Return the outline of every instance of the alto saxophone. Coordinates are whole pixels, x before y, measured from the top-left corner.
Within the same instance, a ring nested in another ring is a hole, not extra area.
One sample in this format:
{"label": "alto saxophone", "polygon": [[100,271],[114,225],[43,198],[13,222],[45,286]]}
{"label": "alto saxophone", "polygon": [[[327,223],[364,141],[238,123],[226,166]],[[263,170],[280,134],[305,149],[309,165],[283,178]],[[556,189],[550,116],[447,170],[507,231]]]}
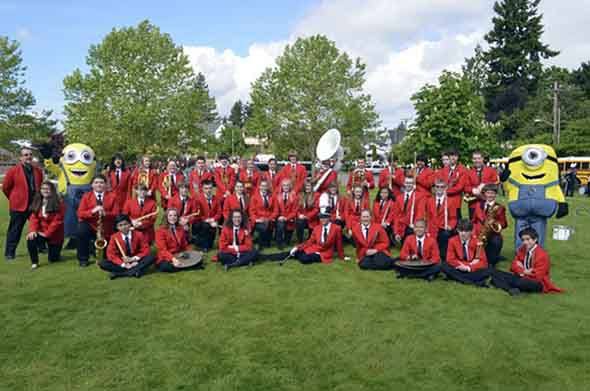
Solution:
{"label": "alto saxophone", "polygon": [[101,250],[102,250],[107,247],[107,242],[105,238],[104,239],[103,226],[103,216],[102,212],[99,212],[96,231],[96,239],[94,243],[95,248]]}
{"label": "alto saxophone", "polygon": [[494,206],[486,213],[486,217],[483,223],[482,228],[478,237],[478,244],[476,254],[476,258],[480,258],[479,257],[481,250],[486,244],[493,232],[494,233],[500,233],[502,229],[501,224],[497,220],[497,213],[500,207],[498,204],[494,204]]}

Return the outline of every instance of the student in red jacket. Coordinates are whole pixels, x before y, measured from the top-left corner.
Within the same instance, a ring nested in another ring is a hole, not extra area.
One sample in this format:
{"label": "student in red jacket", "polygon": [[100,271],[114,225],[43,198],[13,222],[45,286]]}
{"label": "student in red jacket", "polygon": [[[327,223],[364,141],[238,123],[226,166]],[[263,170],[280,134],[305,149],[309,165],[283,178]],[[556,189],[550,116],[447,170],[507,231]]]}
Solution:
{"label": "student in red jacket", "polygon": [[198,156],[196,160],[196,167],[190,172],[189,177],[189,183],[190,193],[193,198],[202,191],[202,184],[206,181],[212,181],[214,177],[212,172],[207,168],[205,158],[202,156]]}
{"label": "student in red jacket", "polygon": [[157,218],[158,207],[155,200],[147,196],[148,189],[145,184],[138,184],[134,192],[135,196],[136,197],[127,199],[123,208],[123,214],[129,216],[134,230],[142,233],[142,235],[150,245],[153,243],[155,236],[154,226]]}
{"label": "student in red jacket", "polygon": [[261,180],[266,180],[269,184],[270,189],[271,193],[280,188],[281,176],[277,168],[277,162],[275,158],[268,159],[268,170],[261,172],[260,177]]}
{"label": "student in red jacket", "polygon": [[307,239],[315,227],[318,223],[319,205],[319,195],[313,192],[313,186],[310,180],[308,179],[304,183],[304,188],[299,197],[296,224],[296,228],[297,240],[300,245],[304,240],[305,229],[308,231]]}
{"label": "student in red jacket", "polygon": [[179,267],[179,260],[174,256],[179,253],[190,250],[189,241],[189,225],[180,225],[180,221],[178,211],[173,208],[169,208],[165,214],[165,221],[156,232],[156,246],[157,250],[156,267],[158,271],[162,272],[171,273],[202,268],[202,264],[198,264],[192,267],[186,268]]}
{"label": "student in red jacket", "polygon": [[451,150],[443,155],[444,158],[445,154],[449,159],[449,164],[438,170],[435,176],[447,183],[447,195],[450,208],[451,207],[457,209],[457,215],[460,220],[461,216],[461,206],[464,189],[468,186],[468,171],[463,165],[459,163],[459,153],[455,150]]}
{"label": "student in red jacket", "polygon": [[393,267],[393,260],[390,258],[389,247],[390,242],[386,232],[380,224],[372,222],[371,213],[369,209],[364,209],[361,213],[360,222],[352,226],[352,237],[356,246],[357,263],[360,268],[366,270],[391,270]]}
{"label": "student in red jacket", "polygon": [[[144,184],[147,188],[146,197],[151,199],[155,199],[156,193],[158,187],[159,181],[159,177],[158,173],[156,169],[152,167],[151,156],[144,155],[141,159],[140,165],[135,168],[131,175],[129,186],[131,190],[135,190],[138,184]],[[131,197],[135,196],[134,194],[130,194]]]}
{"label": "student in red jacket", "polygon": [[373,203],[372,213],[374,222],[381,225],[386,232],[391,243],[394,242],[393,225],[394,227],[394,216],[398,213],[395,209],[395,199],[391,190],[387,187],[383,187],[378,192]]}
{"label": "student in red jacket", "polygon": [[439,251],[442,261],[446,262],[446,257],[449,239],[456,234],[457,214],[457,209],[449,205],[449,200],[446,193],[447,189],[447,184],[442,179],[437,178],[434,185],[435,191],[434,195],[426,200],[426,220],[428,223],[428,230],[429,234],[432,238],[436,238],[439,247]]}
{"label": "student in red jacket", "polygon": [[[305,243],[294,248],[288,253],[281,255],[290,255],[299,260],[302,264],[319,263],[332,263],[335,249],[340,258],[344,259],[342,240],[342,231],[339,225],[330,222],[330,215],[322,210],[319,215],[320,224],[314,229],[310,238]],[[282,258],[280,255],[278,258]]]}
{"label": "student in red jacket", "polygon": [[102,234],[104,239],[108,241],[113,231],[115,218],[119,213],[119,209],[117,204],[115,195],[110,192],[106,192],[106,178],[102,175],[96,175],[92,182],[92,191],[85,193],[81,200],[77,213],[79,221],[77,257],[81,267],[85,267],[89,265],[89,250],[91,242],[97,238],[97,231],[99,224],[99,220],[102,224]]}
{"label": "student in red jacket", "polygon": [[239,210],[233,210],[230,214],[230,219],[225,223],[220,235],[219,242],[219,248],[218,259],[224,266],[225,271],[228,271],[230,268],[244,266],[253,265],[258,256],[258,252],[253,247],[253,242],[247,222],[243,213]]}
{"label": "student in red jacket", "polygon": [[234,193],[228,196],[223,203],[223,215],[224,221],[229,220],[231,211],[236,209],[241,210],[248,218],[248,211],[250,200],[250,196],[245,193],[245,185],[240,181],[236,181],[234,188]]}
{"label": "student in red jacket", "polygon": [[109,278],[114,279],[120,277],[134,277],[139,278],[144,275],[146,270],[154,263],[155,257],[150,254],[150,248],[147,239],[138,231],[131,231],[132,227],[130,217],[124,214],[120,214],[115,219],[115,225],[117,233],[113,234],[109,242],[106,252],[106,258],[99,263],[100,268],[111,273]]}
{"label": "student in red jacket", "polygon": [[276,200],[270,193],[268,187],[268,182],[264,181],[260,181],[259,190],[254,193],[250,201],[249,214],[251,220],[250,224],[253,228],[255,233],[257,233],[257,245],[259,246],[259,250],[263,248],[270,247],[273,230],[273,224],[278,215]]}
{"label": "student in red jacket", "polygon": [[193,233],[195,234],[195,244],[205,252],[207,252],[214,247],[213,246],[218,226],[222,217],[222,203],[221,198],[213,194],[213,184],[209,180],[202,183],[202,193],[197,196],[197,200],[202,217],[196,221]]}
{"label": "student in red jacket", "polygon": [[297,217],[298,205],[298,198],[296,193],[292,189],[292,184],[290,179],[286,178],[282,180],[280,189],[277,189],[273,195],[275,199],[275,204],[277,209],[276,216],[275,238],[278,248],[282,250],[283,248],[291,242],[292,235],[295,228],[295,221]]}
{"label": "student in red jacket", "polygon": [[366,163],[364,159],[358,159],[357,162],[357,167],[349,173],[348,181],[346,188],[348,194],[352,195],[353,187],[360,186],[363,190],[363,194],[368,195],[369,191],[375,187],[375,182],[374,177],[372,172],[366,168]]}
{"label": "student in red jacket", "polygon": [[404,184],[404,179],[405,177],[404,170],[398,167],[396,160],[390,166],[385,168],[380,174],[378,184],[379,188],[389,188],[394,196],[397,197],[401,194],[401,190]]}
{"label": "student in red jacket", "polygon": [[432,194],[432,187],[434,183],[435,177],[433,170],[427,166],[428,160],[426,156],[422,155],[418,155],[416,158],[416,191],[426,197],[430,197]]}
{"label": "student in red jacket", "polygon": [[485,200],[485,197],[483,193],[483,187],[486,185],[498,185],[500,182],[497,171],[493,168],[485,165],[483,153],[480,151],[474,151],[472,154],[473,167],[467,172],[467,178],[464,190],[466,194],[475,198],[469,202],[468,201],[469,218],[473,220],[473,215],[476,207],[479,201]]}
{"label": "student in red jacket", "polygon": [[297,151],[289,151],[288,156],[288,163],[283,166],[279,173],[281,179],[290,179],[292,184],[293,189],[296,193],[300,193],[303,189],[304,183],[307,177],[307,170],[304,165],[298,163],[297,155]]}
{"label": "student in red jacket", "polygon": [[473,224],[468,220],[460,220],[457,225],[458,235],[450,239],[447,252],[447,263],[442,265],[442,270],[448,279],[457,281],[466,284],[470,284],[481,287],[486,287],[486,280],[490,274],[486,257],[485,252],[479,245],[478,239],[473,233]]}
{"label": "student in red jacket", "polygon": [[54,262],[59,261],[64,240],[64,225],[65,205],[58,195],[54,184],[49,181],[44,181],[40,187],[40,192],[35,194],[30,210],[31,214],[29,218],[29,232],[27,236],[27,246],[33,269],[37,268],[39,264],[38,250],[41,243],[47,244],[48,250],[48,262]]}
{"label": "student in red jacket", "polygon": [[368,193],[364,192],[363,188],[361,186],[357,186],[353,188],[352,195],[351,199],[346,203],[345,214],[345,220],[349,238],[352,234],[352,227],[358,225],[360,222],[360,218],[362,210],[370,208],[370,204],[368,196]]}
{"label": "student in red jacket", "polygon": [[113,157],[109,166],[108,179],[110,186],[110,190],[116,197],[117,204],[120,210],[122,210],[129,194],[130,190],[129,186],[131,175],[125,166],[125,162],[122,154],[116,153]]}
{"label": "student in red jacket", "polygon": [[333,168],[333,162],[329,160],[321,162],[320,168],[316,173],[313,179],[314,187],[314,191],[319,194],[324,193],[328,191],[330,186],[334,186],[338,187],[338,177],[337,173]]}
{"label": "student in red jacket", "polygon": [[343,197],[339,194],[338,183],[333,181],[328,187],[327,191],[323,193],[319,196],[319,206],[320,210],[326,210],[331,216],[330,221],[338,225],[342,228],[344,228],[346,224],[345,217],[347,201],[345,197]]}
{"label": "student in red jacket", "polygon": [[2,190],[9,202],[8,204],[10,219],[6,234],[5,253],[4,253],[6,261],[13,261],[22,233],[25,224],[30,214],[30,207],[36,193],[38,192],[43,180],[43,173],[41,169],[33,165],[33,153],[31,149],[27,148],[22,148],[20,152],[20,162],[15,166],[9,169],[4,177],[2,185]]}
{"label": "student in red jacket", "polygon": [[474,208],[472,222],[474,226],[474,234],[478,236],[485,225],[488,215],[495,221],[494,228],[500,230],[499,232],[491,231],[487,238],[485,246],[486,256],[490,265],[494,267],[499,260],[501,251],[503,244],[502,230],[508,226],[505,207],[497,203],[496,199],[498,188],[496,184],[486,184],[482,189],[482,194],[486,201],[477,202]]}
{"label": "student in red jacket", "polygon": [[404,180],[403,192],[395,199],[395,209],[397,214],[394,218],[394,226],[395,240],[401,243],[407,236],[412,234],[414,225],[417,220],[424,218],[425,210],[424,196],[415,190],[415,182],[413,176],[407,176]]}
{"label": "student in red jacket", "polygon": [[227,154],[221,154],[219,157],[220,167],[215,168],[214,173],[214,179],[217,190],[217,194],[220,199],[223,200],[229,196],[233,191],[235,185],[236,179],[236,173],[234,169],[229,166],[229,162]]}
{"label": "student in red jacket", "polygon": [[426,222],[422,219],[416,221],[414,229],[414,234],[407,237],[402,247],[399,257],[400,261],[423,260],[432,262],[434,265],[421,269],[412,269],[401,267],[398,264],[395,268],[398,273],[398,278],[422,278],[428,281],[434,280],[440,271],[440,258],[437,241],[434,238],[426,234]]}
{"label": "student in red jacket", "polygon": [[161,206],[166,210],[168,201],[178,194],[178,185],[181,183],[185,183],[184,175],[177,168],[176,162],[171,160],[167,163],[166,167],[166,171],[160,174],[159,181],[159,187]]}
{"label": "student in red jacket", "polygon": [[550,261],[549,256],[545,250],[538,244],[538,233],[532,228],[527,228],[518,233],[523,243],[523,244],[518,250],[511,266],[511,272],[507,272],[496,270],[492,271],[492,277],[491,284],[496,287],[507,291],[510,295],[515,296],[523,292],[540,293],[561,292],[562,290],[554,285],[550,279]]}
{"label": "student in red jacket", "polygon": [[237,180],[244,184],[244,191],[249,197],[255,192],[259,185],[260,179],[260,175],[252,159],[242,160],[246,162],[242,166],[238,171]]}

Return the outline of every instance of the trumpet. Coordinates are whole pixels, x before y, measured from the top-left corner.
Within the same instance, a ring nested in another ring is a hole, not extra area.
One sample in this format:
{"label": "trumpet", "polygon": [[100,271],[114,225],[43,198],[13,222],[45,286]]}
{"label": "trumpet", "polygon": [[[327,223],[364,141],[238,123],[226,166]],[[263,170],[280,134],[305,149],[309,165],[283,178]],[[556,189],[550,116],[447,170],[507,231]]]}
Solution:
{"label": "trumpet", "polygon": [[102,250],[107,247],[107,241],[104,237],[103,228],[103,215],[100,211],[99,213],[96,231],[96,239],[94,242],[95,249]]}

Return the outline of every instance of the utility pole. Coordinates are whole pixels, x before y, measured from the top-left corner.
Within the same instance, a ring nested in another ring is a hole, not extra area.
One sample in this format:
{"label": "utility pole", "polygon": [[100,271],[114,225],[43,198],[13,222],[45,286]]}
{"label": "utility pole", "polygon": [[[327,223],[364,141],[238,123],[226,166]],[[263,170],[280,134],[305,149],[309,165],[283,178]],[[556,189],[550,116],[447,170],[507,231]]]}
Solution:
{"label": "utility pole", "polygon": [[559,97],[560,87],[559,82],[554,82],[553,95],[553,99],[554,103],[553,108],[553,139],[554,145],[559,145],[560,141],[560,113],[561,115],[560,108],[560,95]]}

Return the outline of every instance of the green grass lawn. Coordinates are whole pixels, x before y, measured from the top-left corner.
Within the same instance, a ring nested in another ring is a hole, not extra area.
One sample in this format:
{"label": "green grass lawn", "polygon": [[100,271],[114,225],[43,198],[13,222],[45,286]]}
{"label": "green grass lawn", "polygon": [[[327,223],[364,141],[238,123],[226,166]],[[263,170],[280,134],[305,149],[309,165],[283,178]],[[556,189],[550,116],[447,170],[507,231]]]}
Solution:
{"label": "green grass lawn", "polygon": [[[331,265],[265,264],[224,273],[218,264],[208,264],[206,270],[167,275],[152,273],[140,279],[120,279],[112,281],[96,267],[78,268],[74,252],[64,252],[65,262],[48,266],[44,259],[38,271],[32,271],[23,241],[15,263],[0,262],[0,390],[9,390],[483,390],[590,390],[590,256],[590,233],[585,228],[590,220],[590,201],[580,198],[570,201],[571,216],[555,223],[575,226],[575,238],[568,242],[547,241],[552,258],[554,283],[568,291],[564,294],[536,295],[513,298],[500,290],[471,288],[439,279],[432,283],[394,279],[393,273],[359,271],[354,263],[337,262]],[[3,250],[8,219],[6,198],[0,197],[0,244]],[[510,258],[513,252],[511,237],[505,244],[504,255]]]}

